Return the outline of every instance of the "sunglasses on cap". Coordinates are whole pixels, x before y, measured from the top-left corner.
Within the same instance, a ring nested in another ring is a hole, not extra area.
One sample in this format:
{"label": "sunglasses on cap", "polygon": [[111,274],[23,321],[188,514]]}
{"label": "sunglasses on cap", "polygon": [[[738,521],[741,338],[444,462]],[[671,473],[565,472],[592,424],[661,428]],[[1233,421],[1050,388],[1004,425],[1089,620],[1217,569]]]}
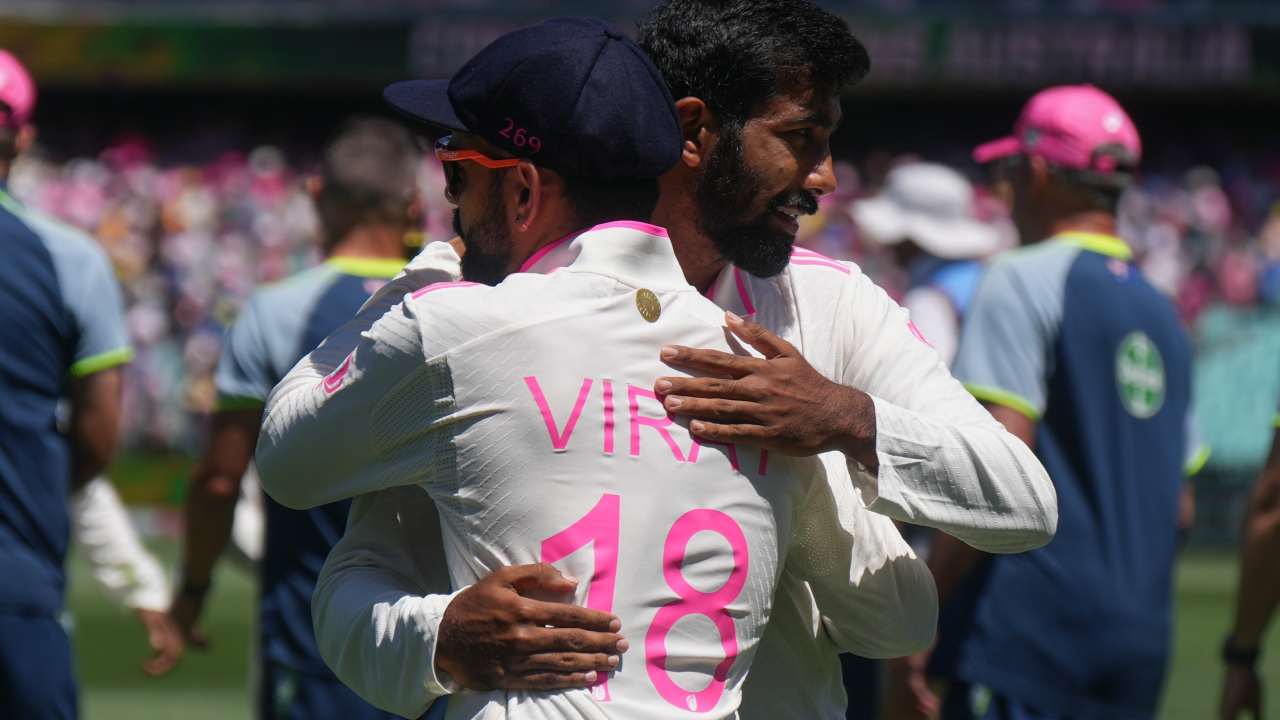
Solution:
{"label": "sunglasses on cap", "polygon": [[485,167],[493,169],[517,166],[520,162],[520,158],[500,159],[491,158],[478,151],[451,149],[448,146],[452,139],[452,134],[439,138],[435,145],[435,152],[437,159],[441,161],[446,181],[446,193],[448,197],[457,198],[459,191],[459,175],[458,168],[450,163],[466,160],[474,161]]}

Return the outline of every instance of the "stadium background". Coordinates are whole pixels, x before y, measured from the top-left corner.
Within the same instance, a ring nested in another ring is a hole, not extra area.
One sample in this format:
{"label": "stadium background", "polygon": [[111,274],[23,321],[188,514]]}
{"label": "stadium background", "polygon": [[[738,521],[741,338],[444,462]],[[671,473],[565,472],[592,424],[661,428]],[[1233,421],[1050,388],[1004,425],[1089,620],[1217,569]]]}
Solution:
{"label": "stadium background", "polygon": [[[446,77],[480,47],[512,27],[559,14],[595,14],[629,29],[652,3],[645,0],[516,2],[444,0],[280,0],[263,4],[230,0],[9,0],[0,2],[0,44],[25,62],[39,82],[39,147],[15,166],[10,189],[29,203],[94,234],[106,248],[127,291],[128,326],[139,355],[128,371],[123,450],[111,473],[143,531],[166,560],[172,560],[185,482],[214,398],[211,375],[223,333],[251,288],[315,263],[315,220],[302,184],[327,136],[345,116],[388,114],[379,97],[385,83],[411,77]],[[866,82],[843,97],[846,120],[833,142],[842,186],[802,228],[801,242],[827,255],[855,260],[894,294],[906,279],[887,254],[862,243],[847,214],[849,200],[874,192],[889,167],[913,156],[952,164],[981,184],[986,177],[967,157],[974,144],[1006,134],[1024,100],[1037,88],[1064,82],[1092,82],[1113,93],[1130,110],[1146,147],[1141,186],[1124,201],[1121,234],[1132,243],[1148,276],[1175,300],[1195,342],[1197,413],[1215,453],[1197,481],[1198,517],[1180,568],[1177,652],[1163,713],[1166,718],[1208,718],[1218,695],[1217,643],[1228,624],[1240,515],[1271,436],[1280,364],[1280,3],[1221,0],[868,0],[820,3],[844,15],[872,52],[873,70]],[[239,570],[221,569],[206,626],[213,649],[188,657],[170,678],[147,680],[136,667],[147,651],[132,619],[106,602],[75,560],[71,593],[86,719],[245,717],[253,586]],[[438,166],[423,166],[428,241],[451,236]],[[1004,211],[989,194],[979,193],[978,212],[999,222]],[[1280,661],[1267,660],[1273,685],[1280,680]]]}

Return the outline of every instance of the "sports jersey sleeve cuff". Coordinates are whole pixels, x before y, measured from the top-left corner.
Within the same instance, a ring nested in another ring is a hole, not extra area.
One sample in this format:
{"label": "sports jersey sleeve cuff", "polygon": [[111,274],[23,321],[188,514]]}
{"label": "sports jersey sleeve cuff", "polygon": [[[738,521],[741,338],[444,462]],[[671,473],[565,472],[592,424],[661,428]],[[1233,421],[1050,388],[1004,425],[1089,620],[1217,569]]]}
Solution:
{"label": "sports jersey sleeve cuff", "polygon": [[869,510],[898,520],[911,521],[911,504],[904,491],[905,480],[896,468],[903,463],[919,463],[918,459],[906,457],[906,448],[896,447],[904,442],[912,443],[899,432],[902,424],[911,422],[902,410],[872,395],[875,408],[877,428],[876,453],[879,467],[876,473],[872,473],[860,462],[846,456],[847,467],[862,505]]}
{"label": "sports jersey sleeve cuff", "polygon": [[1025,415],[1034,422],[1039,422],[1044,414],[1030,400],[1009,391],[990,386],[967,382],[962,382],[963,387],[980,401],[997,404],[1011,408]]}
{"label": "sports jersey sleeve cuff", "polygon": [[87,376],[105,369],[129,362],[133,357],[133,350],[129,347],[125,347],[114,350],[90,356],[77,361],[71,366],[68,373],[71,377],[78,378]]}
{"label": "sports jersey sleeve cuff", "polygon": [[456,596],[468,588],[463,588],[449,595],[440,595],[426,596],[429,604],[425,609],[425,619],[432,630],[430,637],[430,663],[425,682],[427,694],[436,697],[460,692],[463,688],[459,685],[445,672],[439,669],[436,663],[436,650],[438,646],[439,633],[439,627],[448,606]]}
{"label": "sports jersey sleeve cuff", "polygon": [[232,395],[220,395],[217,400],[216,411],[228,411],[250,409],[263,409],[265,406],[265,401],[261,399],[252,397]]}
{"label": "sports jersey sleeve cuff", "polygon": [[1184,476],[1189,477],[1196,475],[1202,470],[1211,454],[1211,447],[1206,444],[1201,444],[1193,454],[1186,462],[1183,467]]}

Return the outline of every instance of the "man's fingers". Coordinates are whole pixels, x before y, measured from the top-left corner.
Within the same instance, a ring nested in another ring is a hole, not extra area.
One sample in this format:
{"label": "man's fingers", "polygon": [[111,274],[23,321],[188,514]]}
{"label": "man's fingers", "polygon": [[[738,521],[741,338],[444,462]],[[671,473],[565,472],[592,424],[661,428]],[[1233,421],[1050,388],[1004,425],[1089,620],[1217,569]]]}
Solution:
{"label": "man's fingers", "polygon": [[715,375],[727,375],[737,378],[751,374],[760,368],[761,359],[748,356],[741,356],[709,349],[696,349],[675,345],[663,346],[660,352],[661,359],[669,364],[701,371]]}
{"label": "man's fingers", "polygon": [[771,450],[774,435],[769,429],[759,425],[741,424],[724,424],[708,422],[700,420],[695,420],[690,423],[690,432],[702,438],[719,442],[744,443]]}
{"label": "man's fingers", "polygon": [[760,400],[759,393],[747,383],[740,380],[717,377],[684,378],[678,377],[661,377],[655,383],[655,392],[660,396],[676,395],[681,396],[707,398],[720,398],[732,400]]}
{"label": "man's fingers", "polygon": [[746,320],[730,312],[726,312],[727,325],[732,332],[750,345],[767,359],[773,359],[778,357],[799,355],[794,346],[757,324]]}
{"label": "man's fingers", "polygon": [[696,417],[703,420],[710,420],[722,422],[743,421],[753,422],[758,421],[759,404],[754,403],[720,399],[707,399],[692,397],[683,397],[672,395],[664,398],[664,406],[669,412]]}
{"label": "man's fingers", "polygon": [[620,661],[620,656],[616,654],[596,653],[536,653],[516,662],[509,663],[509,669],[520,674],[526,674],[532,671],[548,671],[562,674],[583,673],[593,671],[608,672],[616,668]]}
{"label": "man's fingers", "polygon": [[527,689],[544,690],[578,688],[585,688],[595,683],[599,674],[595,672],[565,674],[541,671],[532,671],[523,675],[511,675],[497,682],[496,686],[503,689]]}
{"label": "man's fingers", "polygon": [[540,653],[565,653],[618,654],[626,651],[629,646],[628,641],[620,635],[612,633],[601,633],[572,629],[526,627],[518,629],[516,639],[511,644],[511,648],[518,653],[529,655]]}
{"label": "man's fingers", "polygon": [[617,633],[621,628],[621,622],[615,615],[566,603],[544,602],[529,600],[523,607],[521,613],[523,621],[542,627],[549,626],[560,628],[577,629],[602,633]]}
{"label": "man's fingers", "polygon": [[554,593],[574,590],[578,582],[576,578],[564,575],[552,565],[545,563],[533,564],[501,568],[494,573],[497,579],[522,594],[537,590],[546,590]]}

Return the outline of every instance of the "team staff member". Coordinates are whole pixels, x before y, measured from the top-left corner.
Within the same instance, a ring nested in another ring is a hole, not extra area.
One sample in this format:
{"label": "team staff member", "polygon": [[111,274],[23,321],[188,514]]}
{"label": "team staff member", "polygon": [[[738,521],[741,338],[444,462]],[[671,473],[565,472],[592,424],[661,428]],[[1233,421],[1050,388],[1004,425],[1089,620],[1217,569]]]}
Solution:
{"label": "team staff member", "polygon": [[[440,512],[403,512],[384,521],[357,504],[339,549],[358,568],[387,544],[386,531],[439,519],[446,540],[449,574],[457,587],[470,586],[512,562],[556,562],[588,581],[577,600],[613,615],[644,653],[620,659],[614,647],[591,692],[506,692],[471,686],[449,698],[450,717],[668,717],[674,707],[716,718],[736,717],[741,682],[751,663],[783,565],[840,596],[846,616],[862,621],[858,640],[887,653],[929,643],[935,616],[932,580],[886,518],[867,515],[847,521],[837,509],[856,506],[850,485],[828,486],[817,459],[740,453],[732,445],[704,446],[668,418],[648,387],[666,368],[657,354],[665,337],[676,337],[732,352],[719,309],[686,282],[664,229],[646,223],[658,198],[658,177],[677,161],[682,143],[675,107],[656,70],[636,45],[607,22],[565,17],[511,32],[481,51],[448,83],[415,80],[388,88],[388,100],[406,114],[456,133],[437,152],[451,174],[450,190],[471,276],[497,283],[519,265],[558,253],[575,257],[557,273],[521,273],[496,285],[442,283],[414,292],[357,337],[346,327],[291,371],[271,395],[257,456],[264,489],[292,505],[403,486],[410,495],[431,494]],[[411,717],[425,708],[403,679],[429,673],[431,664],[394,665],[372,644],[342,649],[372,677],[379,705]],[[854,593],[842,558],[855,544],[892,551],[861,571]],[[373,628],[387,628],[387,610],[365,599],[343,608]],[[715,621],[711,629],[676,624],[690,613]],[[380,644],[416,643],[414,635],[393,630]],[[688,692],[672,681],[677,675],[706,689]],[[518,119],[520,129],[507,139],[502,118]],[[625,107],[616,102],[619,87],[629,88]],[[430,617],[433,607],[409,601],[410,605]]]}
{"label": "team staff member", "polygon": [[[326,261],[318,267],[253,292],[228,333],[214,378],[220,394],[209,447],[193,472],[188,502],[182,582],[171,612],[187,637],[191,637],[200,615],[214,567],[229,538],[241,481],[253,454],[264,405],[271,388],[305,355],[355,314],[370,295],[404,267],[406,252],[404,237],[420,224],[416,177],[421,157],[416,140],[404,127],[385,119],[365,119],[348,123],[325,150],[320,173],[309,185],[321,223]],[[311,597],[320,568],[345,526],[350,502],[338,502],[304,511],[288,509],[265,497],[266,533],[261,571],[259,623],[262,679],[257,700],[260,718],[391,718],[389,714],[371,707],[335,679],[318,654],[310,614]]]}
{"label": "team staff member", "polygon": [[1277,427],[1265,466],[1255,486],[1253,499],[1246,521],[1234,626],[1224,642],[1223,657],[1227,667],[1222,695],[1220,715],[1222,720],[1237,720],[1245,710],[1255,719],[1262,718],[1263,683],[1256,668],[1265,631],[1280,600],[1280,543],[1280,407],[1274,421]]}
{"label": "team staff member", "polygon": [[1012,217],[1027,248],[995,262],[983,277],[966,322],[953,371],[1008,429],[1036,450],[1058,489],[1059,533],[1049,545],[1023,554],[985,558],[958,542],[942,539],[929,559],[947,606],[933,670],[954,681],[943,714],[955,718],[1152,718],[1169,656],[1172,579],[1178,537],[1179,502],[1190,445],[1191,350],[1171,303],[1143,279],[1126,244],[1115,236],[1115,208],[1139,161],[1141,149],[1137,128],[1114,99],[1090,85],[1043,90],[1025,105],[1012,136],[980,146],[973,155],[977,162],[998,162],[1012,192]]}
{"label": "team staff member", "polygon": [[[132,357],[123,322],[123,300],[108,259],[95,243],[80,232],[33,213],[9,196],[0,182],[0,450],[0,642],[0,717],[20,719],[60,719],[77,717],[76,692],[69,639],[58,617],[64,608],[64,565],[69,533],[68,498],[105,469],[115,449],[120,411],[121,365]],[[16,155],[34,140],[35,129],[29,122],[35,103],[35,87],[26,71],[10,54],[0,51],[0,178],[5,178]],[[71,410],[61,431],[57,406],[66,397]]]}
{"label": "team staff member", "polygon": [[[640,40],[676,94],[685,134],[685,151],[678,166],[662,179],[663,193],[654,217],[666,223],[687,280],[729,311],[749,313],[792,345],[751,324],[733,326],[755,335],[775,360],[756,364],[745,382],[791,406],[758,408],[757,427],[818,445],[842,443],[839,432],[852,437],[851,385],[875,396],[875,422],[897,437],[878,436],[878,471],[857,474],[857,490],[872,510],[942,527],[993,553],[1038,547],[1051,537],[1056,518],[1052,486],[1029,450],[995,423],[947,374],[936,353],[915,337],[903,312],[853,266],[803,252],[790,255],[796,227],[789,216],[811,211],[816,197],[834,188],[827,140],[840,117],[836,91],[866,73],[866,53],[841,20],[807,2],[760,0],[730,3],[676,2],[663,3],[641,28]],[[451,601],[439,631],[424,618],[405,615],[398,621],[423,620],[419,627],[399,627],[396,642],[381,645],[387,667],[431,667],[431,645],[401,638],[440,639],[434,657],[480,683],[507,687],[582,686],[580,672],[594,668],[592,656],[575,652],[600,641],[589,625],[548,630],[558,606],[520,597],[509,588],[564,590],[564,585],[528,567],[512,567]],[[761,646],[744,688],[743,717],[843,718],[845,701],[837,652],[847,640],[814,611],[814,594],[804,582],[784,574]],[[372,596],[422,598],[449,592],[439,578],[440,541],[425,528],[405,526],[385,544],[420,548],[413,556],[388,556],[362,567],[329,568],[318,587],[315,606],[322,646],[374,645],[375,632],[364,615],[336,612],[352,598]],[[458,258],[441,242],[428,248],[394,286],[398,295],[458,271]],[[935,446],[934,432],[961,432],[966,441],[919,462],[913,454]],[[552,249],[526,268],[547,273],[573,257]],[[822,455],[827,470],[852,486],[843,452]],[[373,687],[377,673],[342,675],[354,687]],[[380,499],[367,511],[395,519],[395,502]],[[428,695],[433,691],[407,680],[400,692]],[[814,448],[777,444],[785,452],[802,454]]]}

